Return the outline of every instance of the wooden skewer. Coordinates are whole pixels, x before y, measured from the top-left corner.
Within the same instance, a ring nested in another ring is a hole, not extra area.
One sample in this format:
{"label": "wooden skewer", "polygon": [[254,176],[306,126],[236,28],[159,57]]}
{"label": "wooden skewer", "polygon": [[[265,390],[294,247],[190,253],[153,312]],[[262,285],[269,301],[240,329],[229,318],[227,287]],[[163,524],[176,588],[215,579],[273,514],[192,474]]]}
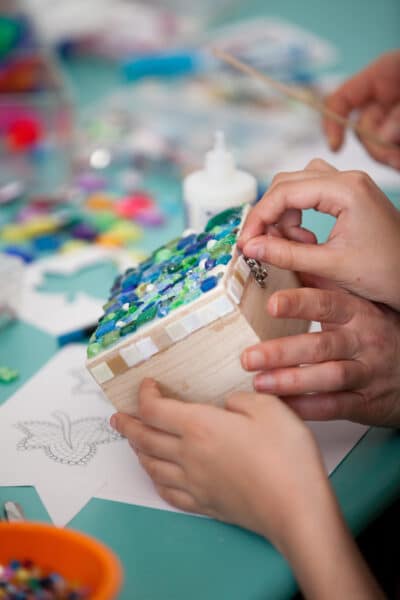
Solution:
{"label": "wooden skewer", "polygon": [[356,133],[372,143],[394,150],[398,150],[398,146],[379,137],[369,130],[367,130],[351,120],[343,117],[337,113],[327,108],[313,93],[306,89],[299,86],[288,85],[274,79],[251,66],[239,60],[229,53],[215,47],[212,52],[216,57],[253,78],[259,80],[280,92],[284,95],[310,107],[348,129],[355,131]]}

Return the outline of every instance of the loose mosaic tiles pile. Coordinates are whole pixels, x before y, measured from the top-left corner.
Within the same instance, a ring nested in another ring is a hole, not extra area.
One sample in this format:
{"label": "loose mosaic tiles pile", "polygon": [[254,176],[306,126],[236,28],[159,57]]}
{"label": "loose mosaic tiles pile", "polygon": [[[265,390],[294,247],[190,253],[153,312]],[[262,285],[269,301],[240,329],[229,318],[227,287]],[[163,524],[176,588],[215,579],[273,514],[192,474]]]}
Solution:
{"label": "loose mosaic tiles pile", "polygon": [[86,194],[83,189],[74,199],[38,198],[16,210],[12,220],[0,227],[0,251],[7,255],[16,256],[27,263],[58,252],[67,252],[89,244],[94,244],[113,249],[135,247],[142,238],[146,228],[163,226],[165,219],[154,198],[145,192],[138,191],[122,196],[115,196],[105,191]]}
{"label": "loose mosaic tiles pile", "polygon": [[59,574],[55,572],[46,573],[39,567],[30,560],[12,560],[6,565],[0,565],[0,600],[82,600],[87,599],[91,596],[88,591],[83,589],[77,584],[72,584],[67,581]]}
{"label": "loose mosaic tiles pile", "polygon": [[[226,210],[211,219],[203,232],[198,234],[189,232],[156,250],[151,257],[136,268],[129,269],[114,282],[108,302],[104,306],[105,313],[91,338],[87,351],[88,358],[93,359],[134,334],[143,332],[143,337],[130,345],[123,345],[116,356],[89,368],[100,385],[131,367],[143,361],[202,327],[234,311],[235,304],[239,304],[251,268],[236,250],[236,240],[247,210],[240,207]],[[228,296],[219,295],[194,311],[187,311],[179,320],[168,320],[162,332],[146,336],[145,326],[154,325],[178,309],[190,305],[218,288],[231,265],[231,275],[225,283]]]}

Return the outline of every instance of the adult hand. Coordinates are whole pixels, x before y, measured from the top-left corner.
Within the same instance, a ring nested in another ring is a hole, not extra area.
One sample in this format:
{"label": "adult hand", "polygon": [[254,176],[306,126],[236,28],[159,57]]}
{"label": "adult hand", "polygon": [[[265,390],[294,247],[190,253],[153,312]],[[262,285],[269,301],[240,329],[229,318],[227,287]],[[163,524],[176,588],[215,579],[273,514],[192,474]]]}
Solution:
{"label": "adult hand", "polygon": [[[312,160],[304,171],[277,174],[271,186],[260,202],[250,212],[238,242],[245,255],[280,267],[310,274],[331,280],[340,286],[368,299],[385,303],[400,311],[400,213],[369,177],[365,173],[357,171],[340,172],[320,159]],[[301,228],[301,210],[311,208],[337,218],[327,241],[318,245],[312,239],[306,240],[310,233]]]}
{"label": "adult hand", "polygon": [[255,377],[254,384],[257,391],[278,394],[304,419],[315,420],[347,419],[365,424],[400,427],[400,315],[383,306],[379,306],[345,292],[321,289],[302,288],[275,292],[268,301],[268,311],[273,317],[307,319],[321,322],[322,332],[310,333],[262,342],[245,350],[242,356],[242,364],[245,369],[259,372]]}
{"label": "adult hand", "polygon": [[[347,81],[325,99],[326,107],[346,118],[354,110],[359,110],[358,123],[360,127],[370,131],[387,142],[398,145],[398,149],[387,149],[360,136],[361,141],[371,156],[381,162],[400,170],[400,51],[393,51],[383,55],[363,70]],[[344,139],[345,132],[343,126],[328,118],[324,118],[323,125],[330,147],[335,151],[341,147]]]}

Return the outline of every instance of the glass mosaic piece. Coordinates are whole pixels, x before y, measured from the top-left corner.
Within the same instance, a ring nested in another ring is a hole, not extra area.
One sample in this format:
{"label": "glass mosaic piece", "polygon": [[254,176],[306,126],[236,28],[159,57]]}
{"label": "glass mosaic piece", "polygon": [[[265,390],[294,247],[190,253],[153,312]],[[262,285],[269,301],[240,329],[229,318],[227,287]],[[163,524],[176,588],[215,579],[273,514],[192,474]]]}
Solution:
{"label": "glass mosaic piece", "polygon": [[103,308],[104,314],[99,321],[98,326],[90,341],[87,352],[88,358],[93,358],[149,323],[161,320],[179,307],[189,304],[217,287],[228,267],[244,215],[244,206],[226,210],[211,218],[207,224],[204,232],[199,233],[187,232],[154,251],[150,257],[136,267],[128,269],[124,274],[117,277],[112,286],[109,299]]}

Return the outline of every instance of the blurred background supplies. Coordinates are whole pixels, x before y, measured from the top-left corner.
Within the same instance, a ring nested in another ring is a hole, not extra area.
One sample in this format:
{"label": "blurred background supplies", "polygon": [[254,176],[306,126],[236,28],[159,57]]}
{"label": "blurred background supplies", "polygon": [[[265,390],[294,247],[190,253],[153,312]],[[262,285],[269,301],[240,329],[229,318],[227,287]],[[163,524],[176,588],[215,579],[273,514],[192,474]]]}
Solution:
{"label": "blurred background supplies", "polygon": [[21,293],[23,274],[23,262],[20,258],[13,256],[7,256],[0,253],[0,328],[17,317],[17,312],[21,299]]}
{"label": "blurred background supplies", "polygon": [[43,185],[43,173],[48,171],[50,167],[57,171],[58,178],[63,170],[66,177],[69,165],[67,153],[71,139],[71,105],[65,86],[54,57],[49,49],[42,46],[29,16],[23,12],[23,5],[16,0],[3,0],[0,13],[0,186],[9,185],[10,181],[22,179],[30,185]]}

